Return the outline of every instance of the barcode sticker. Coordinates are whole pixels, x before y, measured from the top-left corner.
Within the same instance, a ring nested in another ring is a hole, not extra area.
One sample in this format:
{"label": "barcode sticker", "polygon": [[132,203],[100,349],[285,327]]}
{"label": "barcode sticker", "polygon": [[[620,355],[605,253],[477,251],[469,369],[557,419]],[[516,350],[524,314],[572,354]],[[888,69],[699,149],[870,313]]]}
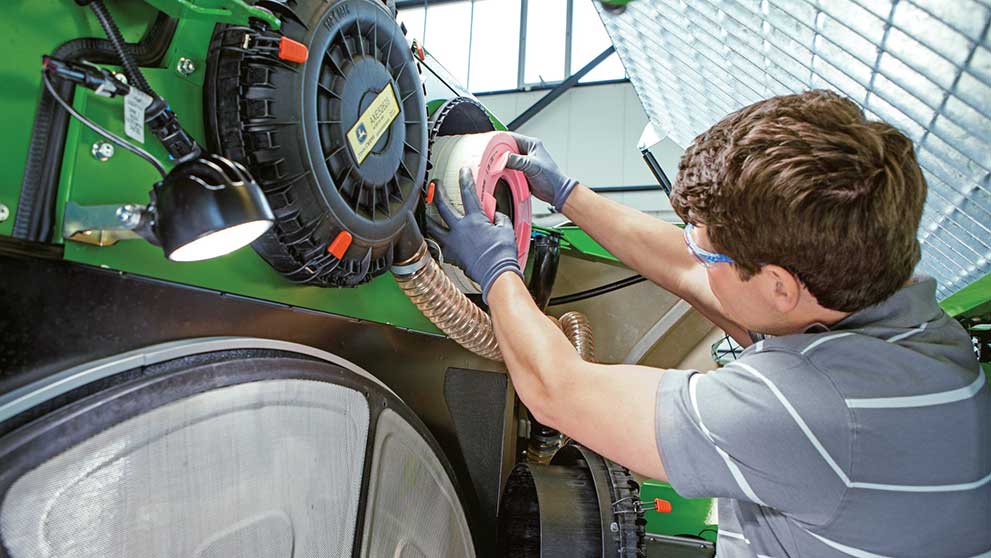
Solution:
{"label": "barcode sticker", "polygon": [[145,116],[145,111],[152,101],[151,97],[137,88],[132,86],[130,91],[126,96],[124,102],[124,109],[125,131],[126,135],[142,144],[144,143]]}

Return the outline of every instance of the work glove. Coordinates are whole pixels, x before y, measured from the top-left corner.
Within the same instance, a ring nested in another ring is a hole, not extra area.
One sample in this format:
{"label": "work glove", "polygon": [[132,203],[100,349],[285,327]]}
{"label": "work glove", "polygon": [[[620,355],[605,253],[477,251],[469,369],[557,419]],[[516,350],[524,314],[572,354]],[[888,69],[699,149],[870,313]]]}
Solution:
{"label": "work glove", "polygon": [[523,172],[528,180],[532,194],[539,199],[550,204],[558,211],[562,211],[568,197],[578,183],[575,179],[568,177],[563,174],[546,149],[541,140],[514,133],[510,133],[516,141],[521,154],[510,154],[505,167]]}
{"label": "work glove", "polygon": [[514,230],[510,219],[502,213],[496,213],[494,223],[485,215],[476,192],[475,182],[470,168],[462,168],[459,177],[461,196],[465,212],[464,217],[459,217],[446,201],[442,189],[437,189],[438,196],[435,202],[438,212],[447,225],[447,229],[430,219],[426,220],[428,232],[440,244],[445,259],[463,270],[466,275],[481,286],[483,301],[487,302],[487,295],[496,278],[504,272],[512,272],[523,277],[518,261],[518,255]]}

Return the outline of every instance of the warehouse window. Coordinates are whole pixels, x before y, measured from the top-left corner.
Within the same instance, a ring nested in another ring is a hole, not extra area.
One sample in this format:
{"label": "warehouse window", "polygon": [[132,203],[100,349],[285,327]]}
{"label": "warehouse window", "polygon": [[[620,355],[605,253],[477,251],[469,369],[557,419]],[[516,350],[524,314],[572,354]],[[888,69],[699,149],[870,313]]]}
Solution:
{"label": "warehouse window", "polygon": [[[611,42],[592,0],[573,0],[571,43],[571,68],[569,73],[573,73],[582,68],[609,47]],[[613,53],[579,81],[582,83],[619,79],[625,78],[625,70],[617,54]]]}
{"label": "warehouse window", "polygon": [[470,41],[472,25],[472,2],[463,1],[429,5],[426,16],[424,43],[430,51],[461,84],[466,84],[468,80],[469,50],[466,46]]}
{"label": "warehouse window", "polygon": [[470,73],[467,85],[470,91],[490,91],[516,88],[518,83],[519,51],[521,0],[475,0],[470,53]]}
{"label": "warehouse window", "polygon": [[408,39],[423,43],[425,34],[425,8],[421,6],[399,10],[397,19],[405,25]]}
{"label": "warehouse window", "polygon": [[566,69],[566,40],[568,0],[535,0],[528,2],[526,14],[527,25],[524,46],[525,50],[524,65],[524,83],[529,84],[541,84],[564,80]]}
{"label": "warehouse window", "polygon": [[[452,75],[473,92],[501,91],[556,84],[583,67],[610,46],[610,42],[592,0],[427,0],[399,1],[399,19],[405,23],[409,38],[419,40]],[[613,54],[580,81],[586,83],[625,78],[625,72],[618,57]]]}

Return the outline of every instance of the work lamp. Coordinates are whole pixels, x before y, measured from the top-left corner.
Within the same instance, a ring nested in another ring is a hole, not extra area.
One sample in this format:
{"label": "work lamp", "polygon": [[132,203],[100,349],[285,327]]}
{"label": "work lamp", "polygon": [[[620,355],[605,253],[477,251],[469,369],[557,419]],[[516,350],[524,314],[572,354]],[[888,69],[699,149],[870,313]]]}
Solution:
{"label": "work lamp", "polygon": [[259,186],[240,164],[216,155],[209,156],[183,163],[174,168],[154,190],[154,232],[168,258],[174,261],[195,261],[213,258],[232,252],[252,242],[272,226],[274,216]]}

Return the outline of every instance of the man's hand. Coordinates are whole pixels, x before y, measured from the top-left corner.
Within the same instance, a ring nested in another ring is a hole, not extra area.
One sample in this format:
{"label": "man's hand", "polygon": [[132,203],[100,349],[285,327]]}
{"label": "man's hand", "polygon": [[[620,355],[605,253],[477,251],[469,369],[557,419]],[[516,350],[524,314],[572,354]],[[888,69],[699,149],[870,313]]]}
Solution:
{"label": "man's hand", "polygon": [[514,133],[512,135],[516,141],[521,154],[510,154],[505,167],[523,172],[527,178],[533,195],[542,201],[552,204],[557,211],[562,211],[568,197],[578,183],[575,179],[565,176],[551,157],[541,140]]}
{"label": "man's hand", "polygon": [[445,259],[462,269],[466,275],[481,286],[483,298],[486,303],[489,290],[497,277],[507,271],[523,276],[519,266],[514,229],[508,217],[501,213],[495,213],[495,223],[490,222],[482,209],[471,170],[463,167],[460,172],[460,187],[465,216],[460,219],[447,203],[442,190],[438,188],[437,209],[447,225],[447,230],[428,218],[427,223],[428,232],[442,247]]}

